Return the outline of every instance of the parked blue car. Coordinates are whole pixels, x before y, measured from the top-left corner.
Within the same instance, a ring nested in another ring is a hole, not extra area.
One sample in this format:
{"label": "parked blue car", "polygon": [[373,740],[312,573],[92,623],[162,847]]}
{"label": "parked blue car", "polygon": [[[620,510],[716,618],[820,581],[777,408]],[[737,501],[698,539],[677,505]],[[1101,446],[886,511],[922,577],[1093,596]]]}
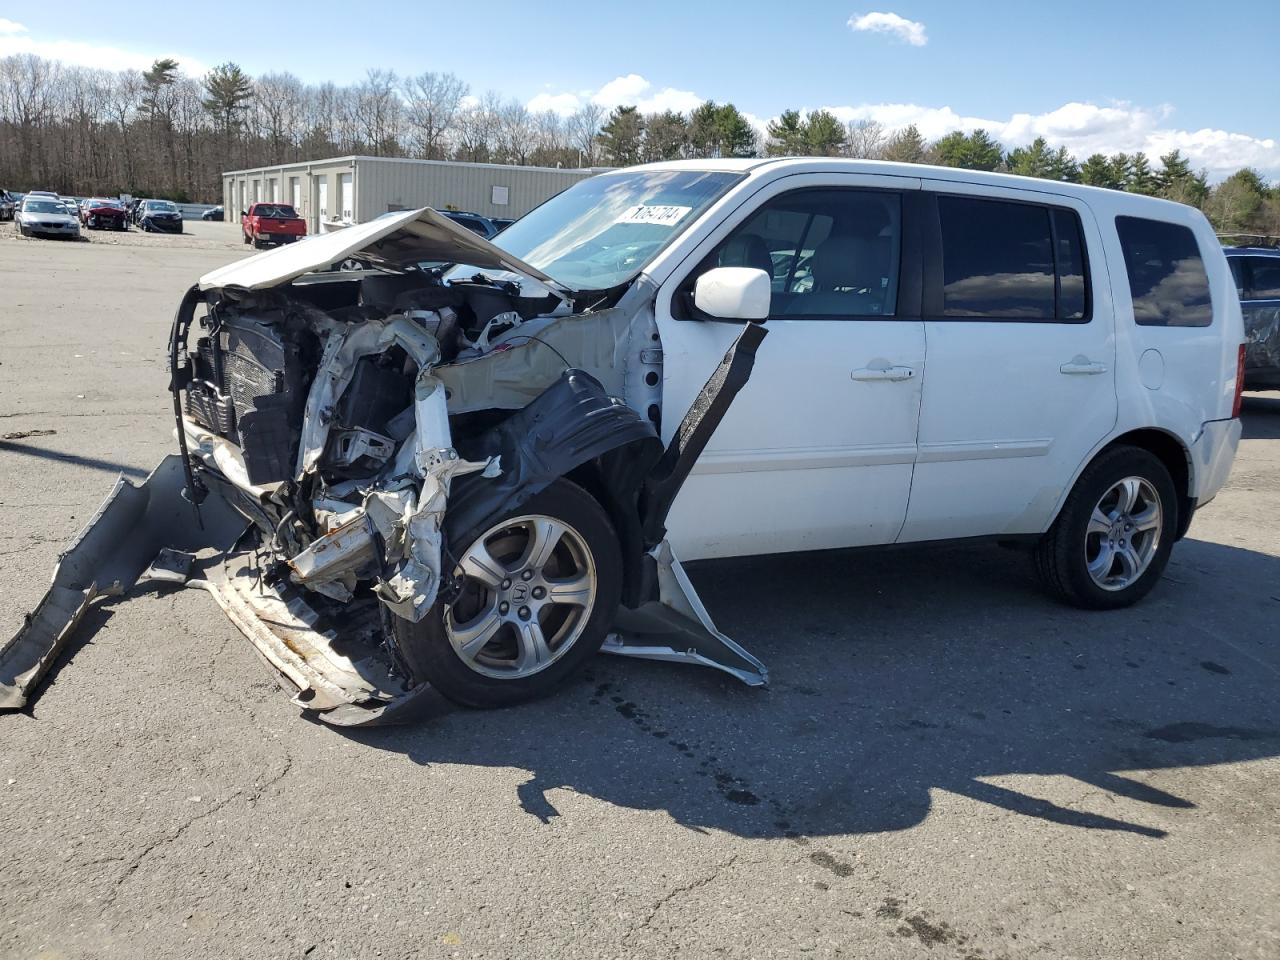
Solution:
{"label": "parked blue car", "polygon": [[1228,247],[1224,249],[1240,296],[1246,335],[1245,390],[1280,390],[1280,249],[1272,248]]}

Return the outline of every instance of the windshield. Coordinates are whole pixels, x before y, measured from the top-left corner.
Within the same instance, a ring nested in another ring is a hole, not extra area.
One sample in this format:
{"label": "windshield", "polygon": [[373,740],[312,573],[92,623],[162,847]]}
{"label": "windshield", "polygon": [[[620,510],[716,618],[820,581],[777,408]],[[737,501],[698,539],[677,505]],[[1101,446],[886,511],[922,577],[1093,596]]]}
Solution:
{"label": "windshield", "polygon": [[35,213],[66,214],[65,207],[58,201],[43,199],[28,200],[24,201],[23,212],[30,213]]}
{"label": "windshield", "polygon": [[640,170],[603,175],[584,180],[533,210],[493,238],[493,244],[540,269],[564,285],[579,290],[612,288],[636,276],[670,241],[743,176],[726,172]]}
{"label": "windshield", "polygon": [[147,209],[173,213],[176,209],[175,205],[169,201],[147,201],[146,205]]}
{"label": "windshield", "polygon": [[260,217],[280,219],[290,219],[297,218],[297,214],[292,206],[279,204],[260,204],[255,209],[255,215]]}

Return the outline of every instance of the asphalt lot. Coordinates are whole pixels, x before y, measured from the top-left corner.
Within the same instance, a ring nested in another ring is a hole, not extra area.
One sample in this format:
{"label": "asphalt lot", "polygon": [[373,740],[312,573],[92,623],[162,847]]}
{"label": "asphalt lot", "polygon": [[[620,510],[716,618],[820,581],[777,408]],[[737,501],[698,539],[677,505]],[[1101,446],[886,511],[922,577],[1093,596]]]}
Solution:
{"label": "asphalt lot", "polygon": [[[1244,442],[1228,489],[1198,516],[1155,594],[1132,610],[1094,615],[1054,605],[1037,591],[1023,556],[996,547],[799,556],[704,565],[691,572],[718,624],[770,665],[774,685],[756,692],[700,669],[601,658],[552,700],[498,713],[459,712],[422,726],[346,733],[302,719],[249,646],[201,591],[155,590],[97,609],[30,713],[0,716],[0,956],[25,958],[716,957],[982,958],[1277,958],[1280,946],[1280,394],[1248,399]],[[98,235],[79,243],[0,239],[0,633],[11,634],[45,588],[55,557],[107,494],[117,472],[141,478],[172,446],[164,357],[166,331],[182,291],[200,274],[243,253],[234,224],[191,224],[189,236]]]}

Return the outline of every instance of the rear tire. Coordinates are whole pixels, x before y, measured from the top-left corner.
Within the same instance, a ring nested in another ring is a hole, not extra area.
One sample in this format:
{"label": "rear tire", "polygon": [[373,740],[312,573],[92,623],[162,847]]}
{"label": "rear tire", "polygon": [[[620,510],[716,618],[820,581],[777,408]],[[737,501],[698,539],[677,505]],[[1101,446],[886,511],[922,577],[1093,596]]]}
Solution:
{"label": "rear tire", "polygon": [[549,694],[598,651],[613,623],[621,595],[622,561],[616,533],[601,506],[579,486],[560,478],[525,504],[506,513],[468,543],[451,545],[450,553],[461,560],[453,573],[464,578],[461,592],[448,607],[440,604],[419,624],[393,616],[398,648],[415,676],[432,684],[447,698],[467,707],[486,708],[504,707]]}
{"label": "rear tire", "polygon": [[1080,475],[1057,519],[1035,548],[1036,568],[1043,586],[1059,600],[1084,609],[1117,609],[1137,602],[1154,588],[1167,565],[1178,528],[1178,501],[1173,481],[1166,466],[1153,454],[1137,447],[1121,446],[1103,452]]}

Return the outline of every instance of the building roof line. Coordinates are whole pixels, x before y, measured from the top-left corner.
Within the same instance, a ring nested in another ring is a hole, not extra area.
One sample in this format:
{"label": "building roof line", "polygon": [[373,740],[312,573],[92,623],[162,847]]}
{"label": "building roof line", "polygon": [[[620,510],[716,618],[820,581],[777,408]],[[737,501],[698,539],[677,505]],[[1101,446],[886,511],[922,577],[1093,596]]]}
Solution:
{"label": "building roof line", "polygon": [[493,170],[516,170],[561,173],[593,174],[612,168],[592,167],[552,167],[528,165],[488,163],[464,161],[436,160],[396,157],[379,157],[363,155],[346,155],[337,157],[263,165],[255,167],[222,171],[222,176],[249,174],[321,165],[362,162],[386,162],[434,166],[463,167]]}

